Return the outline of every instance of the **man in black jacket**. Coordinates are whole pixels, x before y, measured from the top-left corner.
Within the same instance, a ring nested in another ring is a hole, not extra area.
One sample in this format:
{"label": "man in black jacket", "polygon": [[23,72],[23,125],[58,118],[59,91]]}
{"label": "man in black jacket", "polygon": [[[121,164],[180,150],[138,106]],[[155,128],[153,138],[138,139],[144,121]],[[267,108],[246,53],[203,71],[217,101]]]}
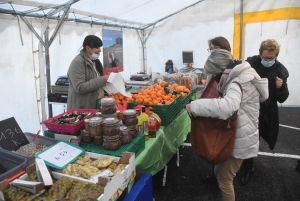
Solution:
{"label": "man in black jacket", "polygon": [[[269,144],[269,148],[272,150],[274,149],[278,134],[279,128],[279,122],[278,107],[277,102],[282,103],[288,98],[289,94],[287,83],[287,79],[289,75],[288,71],[283,64],[280,63],[277,59],[279,52],[280,48],[278,44],[275,40],[271,39],[267,39],[261,43],[259,50],[259,55],[248,57],[246,61],[250,63],[250,64],[262,78],[268,78],[269,98],[264,102],[260,104],[259,127],[259,133],[262,138]],[[243,165],[246,169],[246,172],[241,181],[242,185],[246,185],[252,177],[254,171],[253,164],[253,158],[244,160]]]}

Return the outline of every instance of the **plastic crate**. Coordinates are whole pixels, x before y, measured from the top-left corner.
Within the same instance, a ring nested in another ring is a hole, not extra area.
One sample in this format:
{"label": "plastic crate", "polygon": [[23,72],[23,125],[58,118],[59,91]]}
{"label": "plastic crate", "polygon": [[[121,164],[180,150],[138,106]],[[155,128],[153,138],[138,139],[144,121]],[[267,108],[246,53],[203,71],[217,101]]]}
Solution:
{"label": "plastic crate", "polygon": [[[79,131],[74,134],[66,134],[62,133],[54,132],[47,130],[44,131],[44,136],[49,137],[47,138],[51,138],[58,140],[63,140],[68,141],[70,139],[74,139],[79,138],[80,134],[80,131]],[[62,136],[65,136],[65,139],[57,138],[57,139],[55,138],[55,134],[58,134]]]}
{"label": "plastic crate", "polygon": [[[2,149],[0,149],[0,165],[2,166],[0,169],[0,182],[6,179],[9,179],[9,181],[11,177],[13,177],[21,171],[22,171],[27,167],[28,161],[26,157],[22,156],[6,150]],[[4,171],[3,169],[4,167]]]}
{"label": "plastic crate", "polygon": [[84,149],[86,151],[101,154],[114,156],[119,157],[121,157],[123,152],[134,152],[136,157],[144,150],[145,146],[145,139],[143,134],[139,134],[134,138],[133,138],[131,143],[123,145],[117,150],[113,151],[109,150],[107,150],[102,146],[96,145],[92,142],[93,143],[89,143],[81,142],[80,147]]}
{"label": "plastic crate", "polygon": [[[45,137],[40,135],[35,139],[34,143],[37,144],[42,145],[46,145],[48,147],[53,145],[57,143],[57,140],[49,138],[50,137]],[[28,165],[32,165],[31,164],[35,163],[35,157],[33,156],[25,156],[23,157],[27,158],[28,164]],[[33,142],[32,141],[35,136],[35,134],[29,133],[24,133],[29,142]],[[18,155],[20,154],[15,153]],[[21,155],[19,156],[23,156],[24,155]]]}
{"label": "plastic crate", "polygon": [[182,102],[181,103],[183,108],[187,102],[192,99],[195,94],[196,94],[197,90],[197,88],[195,88],[189,91],[191,92],[183,99],[181,99]]}
{"label": "plastic crate", "polygon": [[65,133],[66,134],[73,134],[77,132],[84,127],[84,121],[82,120],[74,124],[58,124],[52,122],[55,120],[56,120],[62,116],[67,113],[72,113],[73,111],[77,111],[81,113],[85,112],[89,112],[92,113],[88,118],[95,116],[96,112],[100,111],[97,109],[71,109],[61,114],[44,121],[45,122],[43,122],[48,129],[49,131]]}
{"label": "plastic crate", "polygon": [[182,99],[180,95],[169,104],[167,105],[152,105],[148,104],[144,106],[152,106],[153,108],[151,111],[155,113],[160,117],[162,122],[161,123],[162,126],[166,126],[170,124],[175,118],[182,108]]}

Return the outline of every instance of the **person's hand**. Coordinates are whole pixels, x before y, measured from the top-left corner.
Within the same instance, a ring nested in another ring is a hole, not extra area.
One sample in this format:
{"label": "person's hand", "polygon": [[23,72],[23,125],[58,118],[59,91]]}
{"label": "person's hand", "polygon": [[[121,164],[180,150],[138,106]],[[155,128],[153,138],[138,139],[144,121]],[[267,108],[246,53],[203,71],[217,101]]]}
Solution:
{"label": "person's hand", "polygon": [[278,88],[278,89],[282,87],[283,81],[282,79],[281,79],[276,76],[276,88]]}
{"label": "person's hand", "polygon": [[109,77],[109,75],[104,75],[103,77],[104,77],[106,81],[106,83]]}
{"label": "person's hand", "polygon": [[187,104],[186,107],[187,112],[190,113],[191,113],[190,108],[190,104]]}

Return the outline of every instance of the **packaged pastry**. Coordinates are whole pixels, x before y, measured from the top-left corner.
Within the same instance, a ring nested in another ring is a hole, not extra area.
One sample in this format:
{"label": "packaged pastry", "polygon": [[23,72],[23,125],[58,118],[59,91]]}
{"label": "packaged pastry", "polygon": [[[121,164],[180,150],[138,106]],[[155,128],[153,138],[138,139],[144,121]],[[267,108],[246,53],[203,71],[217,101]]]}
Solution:
{"label": "packaged pastry", "polygon": [[20,188],[14,186],[10,186],[9,188],[4,190],[4,194],[5,200],[10,201],[26,201],[32,199],[34,196],[35,195],[31,193]]}
{"label": "packaged pastry", "polygon": [[84,165],[88,163],[89,164],[93,162],[89,157],[83,154],[84,155],[80,155],[76,161],[74,162],[80,165]]}
{"label": "packaged pastry", "polygon": [[44,201],[49,201],[60,200],[64,197],[74,184],[76,181],[73,179],[66,177],[61,177],[60,179],[56,181],[46,193],[44,199],[46,200]]}
{"label": "packaged pastry", "polygon": [[74,201],[79,199],[81,192],[83,192],[90,184],[91,186],[91,183],[85,182],[79,182],[75,183],[72,187],[68,192],[66,196],[64,197],[63,201]]}
{"label": "packaged pastry", "polygon": [[94,161],[93,160],[93,165],[97,167],[98,168],[105,168],[109,166],[114,160],[114,158],[101,158],[99,159],[98,159]]}
{"label": "packaged pastry", "polygon": [[104,187],[99,184],[91,184],[81,193],[80,197],[80,201],[93,201],[97,200],[97,199],[104,191]]}
{"label": "packaged pastry", "polygon": [[79,166],[79,171],[80,177],[87,179],[89,179],[91,176],[101,173],[101,172],[97,167],[93,166],[86,165],[84,166]]}

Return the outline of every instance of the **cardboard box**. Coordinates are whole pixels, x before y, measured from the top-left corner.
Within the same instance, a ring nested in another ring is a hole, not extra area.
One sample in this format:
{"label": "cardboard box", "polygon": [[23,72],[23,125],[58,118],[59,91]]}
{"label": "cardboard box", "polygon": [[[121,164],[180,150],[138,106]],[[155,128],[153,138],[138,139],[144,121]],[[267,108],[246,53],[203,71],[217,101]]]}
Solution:
{"label": "cardboard box", "polygon": [[49,187],[53,185],[53,181],[49,171],[43,159],[37,158],[35,160],[36,167],[36,171],[38,176],[39,181],[43,182],[43,183],[45,187]]}
{"label": "cardboard box", "polygon": [[115,162],[118,162],[122,164],[128,164],[122,172],[117,172],[112,178],[104,177],[98,177],[98,181],[97,182],[90,180],[65,174],[53,171],[52,172],[53,177],[57,179],[64,176],[75,179],[79,181],[95,183],[98,183],[104,186],[105,186],[104,191],[104,193],[96,200],[101,201],[108,201],[108,200],[112,201],[117,200],[124,190],[128,185],[129,182],[134,180],[135,172],[135,154],[131,152],[124,152],[121,157],[122,158],[105,155],[88,152],[84,153],[90,158],[99,159],[104,157],[108,157],[115,158]]}
{"label": "cardboard box", "polygon": [[[3,192],[5,189],[10,188],[10,186],[13,184],[8,182],[10,181],[8,181],[7,179],[0,182],[0,199],[1,201],[5,201],[4,195]],[[26,173],[22,175],[17,179],[19,180],[25,180],[28,176],[29,175],[34,171],[36,170],[36,168],[35,164],[33,164],[29,166],[26,169]],[[31,197],[33,198],[37,197],[44,193],[45,191],[41,186],[37,187],[40,189],[36,189],[38,193],[35,194]],[[43,184],[42,186],[44,186]]]}

